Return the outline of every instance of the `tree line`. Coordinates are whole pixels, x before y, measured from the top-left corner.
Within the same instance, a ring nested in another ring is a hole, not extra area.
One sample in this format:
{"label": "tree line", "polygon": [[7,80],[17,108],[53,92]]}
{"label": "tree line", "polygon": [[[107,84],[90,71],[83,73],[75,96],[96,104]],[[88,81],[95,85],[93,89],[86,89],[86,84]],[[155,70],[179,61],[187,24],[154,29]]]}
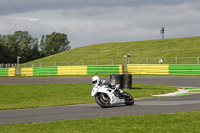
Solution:
{"label": "tree line", "polygon": [[71,49],[70,48],[69,43],[67,36],[68,35],[64,33],[52,32],[51,34],[47,35],[42,35],[40,42],[40,44],[38,38],[35,38],[31,36],[28,32],[29,31],[15,31],[13,34],[3,35],[0,34],[0,63],[16,63],[17,61],[17,56],[21,57],[20,59],[20,63],[22,63],[34,60],[39,58],[44,57],[51,55]]}

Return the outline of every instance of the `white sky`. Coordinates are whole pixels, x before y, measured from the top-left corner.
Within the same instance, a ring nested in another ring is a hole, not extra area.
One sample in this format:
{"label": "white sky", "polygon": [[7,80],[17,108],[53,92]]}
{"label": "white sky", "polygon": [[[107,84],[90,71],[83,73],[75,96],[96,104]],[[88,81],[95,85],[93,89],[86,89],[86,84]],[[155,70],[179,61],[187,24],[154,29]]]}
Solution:
{"label": "white sky", "polygon": [[129,41],[144,40],[161,39],[160,29],[161,24],[165,27],[165,38],[171,38],[195,36],[200,36],[200,0],[0,0],[0,34],[11,34],[18,30],[28,31],[33,37],[37,37],[40,41],[41,36],[44,35],[49,34],[55,31],[67,34],[72,48],[98,43],[110,42]]}

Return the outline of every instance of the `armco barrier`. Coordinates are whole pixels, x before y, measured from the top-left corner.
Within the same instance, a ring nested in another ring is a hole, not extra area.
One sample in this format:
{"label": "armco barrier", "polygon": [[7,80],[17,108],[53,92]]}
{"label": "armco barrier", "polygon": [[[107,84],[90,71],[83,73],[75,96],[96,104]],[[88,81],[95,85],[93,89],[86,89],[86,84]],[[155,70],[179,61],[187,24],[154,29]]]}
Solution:
{"label": "armco barrier", "polygon": [[42,67],[26,68],[22,68],[21,71],[21,75],[24,76],[31,76],[48,75],[86,75],[103,74],[121,74],[123,73],[123,69],[122,65],[103,65],[101,66],[66,66],[48,67]]}
{"label": "armco barrier", "polygon": [[170,75],[200,75],[200,65],[169,65],[169,71]]}
{"label": "armco barrier", "polygon": [[165,75],[169,74],[169,65],[157,64],[128,64],[127,67],[127,72],[130,74],[165,74]]}
{"label": "armco barrier", "polygon": [[33,76],[33,68],[21,68],[21,76]]}
{"label": "armco barrier", "polygon": [[8,69],[7,68],[4,68],[0,69],[0,76],[8,76]]}
{"label": "armco barrier", "polygon": [[[43,67],[25,68],[21,68],[21,75],[24,76],[30,76],[49,75],[86,75],[105,74],[123,74],[123,66],[121,65],[104,65],[100,66],[96,65],[97,66],[67,66],[47,67]],[[200,65],[174,65],[154,64],[128,64],[127,66],[127,70],[128,74],[146,74],[175,75],[200,75]],[[14,68],[1,68],[0,71],[0,76],[15,76],[16,74],[16,69]]]}
{"label": "armco barrier", "polygon": [[58,66],[57,69],[57,75],[87,75],[87,66]]}
{"label": "armco barrier", "polygon": [[57,67],[34,67],[33,70],[33,76],[46,75],[57,75]]}
{"label": "armco barrier", "polygon": [[0,76],[15,76],[16,74],[16,69],[14,68],[1,68],[0,71]]}
{"label": "armco barrier", "polygon": [[123,72],[123,70],[122,65],[103,65],[99,66],[97,65],[95,66],[87,66],[87,71],[88,75],[101,74],[122,74]]}

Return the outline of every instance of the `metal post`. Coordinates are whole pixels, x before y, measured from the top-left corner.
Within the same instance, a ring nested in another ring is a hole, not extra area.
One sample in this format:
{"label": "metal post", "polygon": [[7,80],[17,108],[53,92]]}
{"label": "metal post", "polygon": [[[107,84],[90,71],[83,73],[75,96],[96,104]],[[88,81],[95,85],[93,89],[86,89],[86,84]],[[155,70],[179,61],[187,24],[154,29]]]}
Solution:
{"label": "metal post", "polygon": [[114,65],[114,59],[112,59],[112,65]]}
{"label": "metal post", "polygon": [[176,64],[178,64],[178,57],[176,55],[175,61],[176,59]]}
{"label": "metal post", "polygon": [[127,54],[125,55],[124,56],[125,60],[126,58],[126,64],[125,68],[126,66],[125,71],[125,75],[128,71],[127,66],[129,63],[129,58],[127,57],[131,57],[131,54]]}
{"label": "metal post", "polygon": [[20,57],[18,55],[17,57],[17,65],[19,65],[19,61]]}
{"label": "metal post", "polygon": [[40,67],[42,67],[42,63],[40,61]]}
{"label": "metal post", "polygon": [[197,64],[199,64],[200,63],[199,60],[199,56],[197,56]]}
{"label": "metal post", "polygon": [[17,62],[18,70],[16,74],[20,74],[19,61],[21,57],[19,56],[17,56]]}
{"label": "metal post", "polygon": [[127,72],[127,68],[128,60],[128,56],[126,56],[126,68],[125,75]]}
{"label": "metal post", "polygon": [[82,58],[82,67],[84,64],[84,62]]}
{"label": "metal post", "polygon": [[98,65],[98,60],[96,60],[96,65]]}
{"label": "metal post", "polygon": [[127,56],[127,61],[128,59],[127,64],[130,64],[130,60]]}

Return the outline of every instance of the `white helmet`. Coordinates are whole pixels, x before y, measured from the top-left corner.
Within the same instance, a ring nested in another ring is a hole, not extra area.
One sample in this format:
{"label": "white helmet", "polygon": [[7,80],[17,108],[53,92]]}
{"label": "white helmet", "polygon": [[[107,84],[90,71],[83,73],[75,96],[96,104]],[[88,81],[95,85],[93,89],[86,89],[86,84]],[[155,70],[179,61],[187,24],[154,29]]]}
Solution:
{"label": "white helmet", "polygon": [[92,79],[92,83],[94,84],[98,84],[100,80],[101,79],[97,76],[93,76]]}

